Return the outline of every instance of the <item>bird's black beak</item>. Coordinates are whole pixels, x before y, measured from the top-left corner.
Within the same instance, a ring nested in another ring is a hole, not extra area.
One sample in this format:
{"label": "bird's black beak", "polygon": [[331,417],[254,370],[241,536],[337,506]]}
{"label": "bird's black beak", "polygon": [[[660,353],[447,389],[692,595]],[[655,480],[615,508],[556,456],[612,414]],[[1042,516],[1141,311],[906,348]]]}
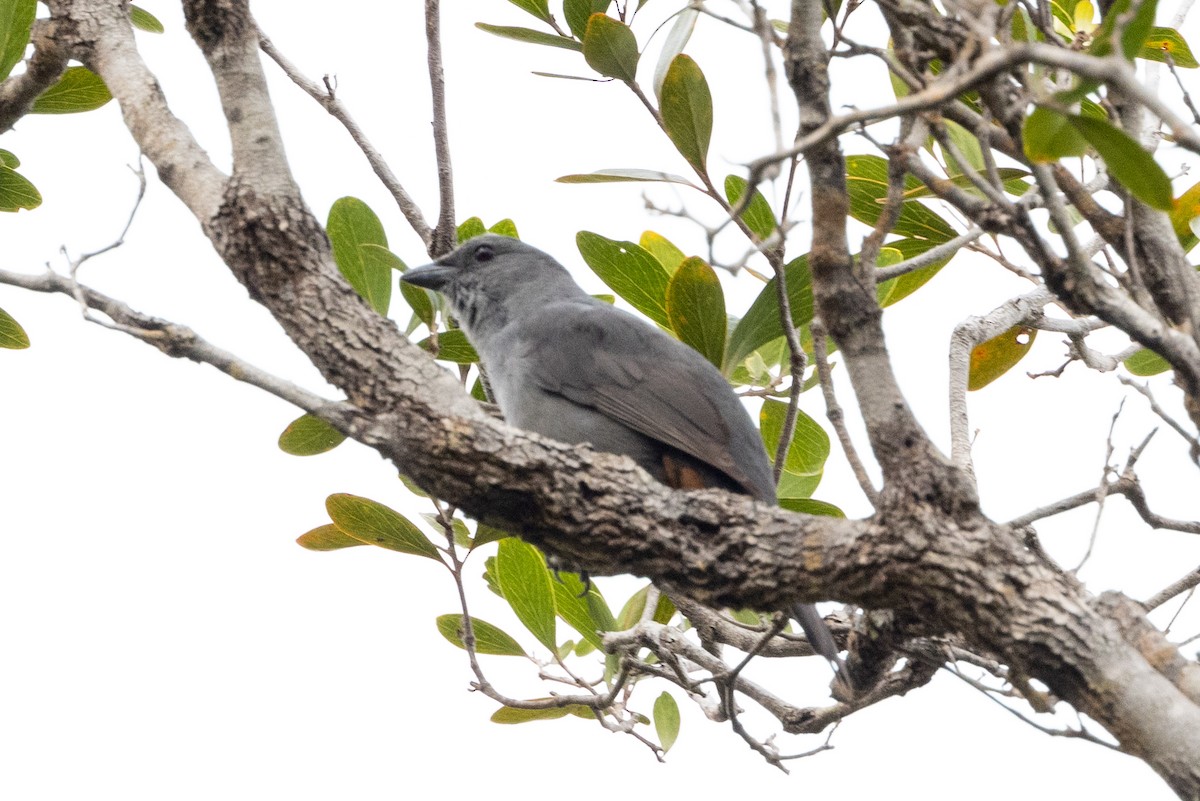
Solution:
{"label": "bird's black beak", "polygon": [[402,275],[401,280],[414,285],[435,291],[441,291],[453,278],[457,271],[457,267],[452,264],[444,264],[435,262],[409,270]]}

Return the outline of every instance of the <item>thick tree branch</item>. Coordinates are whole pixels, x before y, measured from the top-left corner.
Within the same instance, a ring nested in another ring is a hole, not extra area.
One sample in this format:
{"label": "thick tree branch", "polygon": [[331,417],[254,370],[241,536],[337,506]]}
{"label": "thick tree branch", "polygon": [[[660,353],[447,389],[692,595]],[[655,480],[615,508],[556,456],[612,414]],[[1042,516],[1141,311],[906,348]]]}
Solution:
{"label": "thick tree branch", "polygon": [[30,37],[35,51],[26,62],[26,69],[21,74],[9,77],[0,83],[0,134],[10,130],[19,119],[28,113],[37,97],[61,77],[72,54],[75,37],[67,33],[68,23],[63,19],[36,20]]}

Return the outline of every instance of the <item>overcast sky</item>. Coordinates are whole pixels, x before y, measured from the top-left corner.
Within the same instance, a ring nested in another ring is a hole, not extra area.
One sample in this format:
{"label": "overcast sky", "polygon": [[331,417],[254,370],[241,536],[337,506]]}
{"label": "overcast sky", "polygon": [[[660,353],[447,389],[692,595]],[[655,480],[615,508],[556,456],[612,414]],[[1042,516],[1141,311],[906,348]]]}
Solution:
{"label": "overcast sky", "polygon": [[[325,521],[324,497],[348,491],[400,507],[414,517],[426,508],[406,498],[391,466],[355,443],[311,459],[286,456],[274,443],[297,410],[204,366],[172,360],[124,335],[84,323],[72,301],[0,287],[0,305],[25,325],[34,348],[0,353],[0,795],[12,799],[397,798],[407,793],[486,791],[504,799],[564,792],[585,800],[623,793],[701,798],[723,795],[882,797],[1173,797],[1147,766],[1094,745],[1042,735],[951,676],[850,718],[835,734],[835,750],[795,763],[790,777],[768,766],[725,726],[706,722],[681,693],[683,733],[663,766],[641,745],[577,718],[508,728],[487,722],[496,704],[470,692],[466,657],[435,632],[434,617],[457,609],[452,583],[432,562],[370,548],[318,555],[295,546],[294,537]],[[686,166],[624,86],[537,78],[531,70],[587,74],[577,54],[499,40],[472,27],[475,20],[527,26],[533,19],[504,1],[446,3],[444,32],[459,217],[514,218],[524,239],[560,257],[593,292],[603,287],[582,265],[573,240],[578,229],[631,240],[650,227],[701,254],[698,232],[677,219],[647,217],[636,186],[565,186],[552,178],[610,166],[686,171]],[[1028,379],[1023,372],[1058,368],[1066,348],[1044,333],[1021,368],[970,398],[984,509],[1003,520],[1099,482],[1112,415],[1129,396],[1113,438],[1116,463],[1156,424],[1142,398],[1074,365],[1059,379]],[[338,92],[431,219],[436,213],[421,4],[260,0],[252,6],[267,34],[312,77],[335,73]],[[150,171],[150,187],[124,247],[85,265],[79,278],[143,311],[180,322],[258,366],[335,396],[216,258],[196,223]],[[114,240],[134,201],[136,151],[114,104],[84,116],[27,118],[1,139],[46,198],[38,211],[0,216],[0,269],[36,271]],[[962,258],[885,317],[903,388],[936,442],[948,447],[945,349],[954,324],[1024,290],[1018,281],[992,264]],[[393,250],[412,265],[425,259],[420,245],[341,128],[267,64],[293,167],[312,211],[322,220],[338,196],[363,197],[383,219]],[[703,19],[690,48],[714,87],[716,126],[711,157],[727,171],[771,149],[757,45]],[[1094,590],[1117,588],[1143,599],[1200,562],[1198,538],[1149,530],[1116,498],[1106,508],[1093,557],[1081,575]],[[215,90],[174,1],[143,0],[168,31],[137,38],[174,108],[222,168],[230,160]],[[1195,476],[1180,440],[1161,430],[1140,466],[1152,506],[1166,516],[1200,518]],[[791,661],[762,672],[791,701],[822,703],[829,673],[818,660]],[[1087,548],[1094,508],[1050,520],[1040,528],[1049,550],[1071,567]],[[859,515],[868,510],[836,448],[818,496]],[[871,107],[891,100],[887,79],[876,64],[848,76],[838,101]],[[545,695],[528,663],[493,656],[484,667],[509,695]],[[480,615],[519,634],[511,615],[477,581],[468,589]],[[642,583],[627,578],[600,583],[617,603]],[[1197,603],[1174,624],[1181,637],[1200,631]],[[757,285],[730,280],[727,289],[745,309]],[[1165,405],[1183,416],[1166,378],[1153,383]],[[784,740],[785,750],[806,751],[821,739]],[[820,399],[810,392],[803,408],[823,420]],[[647,713],[660,688],[645,687],[641,708]],[[655,197],[676,205],[686,197],[663,189]],[[658,0],[645,13],[662,13],[673,4]],[[1182,159],[1167,149],[1162,159],[1176,169]],[[1154,618],[1164,626],[1176,603]]]}

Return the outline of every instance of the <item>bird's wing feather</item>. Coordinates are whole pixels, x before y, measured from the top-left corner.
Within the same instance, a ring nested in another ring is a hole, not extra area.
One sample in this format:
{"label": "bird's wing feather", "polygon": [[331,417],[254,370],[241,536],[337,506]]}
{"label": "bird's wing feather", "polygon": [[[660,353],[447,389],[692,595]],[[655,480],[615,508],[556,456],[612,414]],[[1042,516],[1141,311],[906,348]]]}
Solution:
{"label": "bird's wing feather", "polygon": [[594,409],[640,433],[677,449],[725,473],[749,493],[763,498],[774,494],[758,437],[723,378],[695,351],[607,304],[555,304],[524,323],[531,327],[525,340],[533,378],[542,389]]}

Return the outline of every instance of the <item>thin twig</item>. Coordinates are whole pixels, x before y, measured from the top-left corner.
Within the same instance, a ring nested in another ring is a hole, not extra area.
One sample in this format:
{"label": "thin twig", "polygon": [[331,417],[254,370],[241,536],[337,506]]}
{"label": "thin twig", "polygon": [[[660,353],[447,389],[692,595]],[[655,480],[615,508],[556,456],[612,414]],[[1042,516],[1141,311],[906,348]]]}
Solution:
{"label": "thin twig", "polygon": [[440,200],[438,219],[433,232],[433,243],[430,255],[436,257],[450,251],[456,243],[455,207],[454,198],[453,175],[446,114],[445,83],[440,35],[440,0],[426,0],[425,9],[428,71],[432,96],[433,130]]}
{"label": "thin twig", "polygon": [[431,246],[433,232],[413,198],[409,195],[379,152],[368,139],[345,105],[336,96],[336,82],[329,76],[325,77],[323,86],[306,77],[297,66],[284,56],[267,36],[259,28],[259,46],[282,70],[289,79],[324,108],[333,117],[341,123],[365,157],[376,175],[395,200],[400,211],[427,248]]}
{"label": "thin twig", "polygon": [[123,332],[151,345],[169,356],[209,364],[237,380],[259,388],[329,422],[342,431],[347,431],[357,416],[356,410],[348,404],[323,398],[279,377],[273,375],[206,341],[190,328],[136,311],[126,304],[50,270],[37,275],[24,274],[0,270],[0,283],[38,292],[63,294],[83,301],[89,309],[103,313],[109,320],[92,315],[87,317],[88,321],[110,329]]}
{"label": "thin twig", "polygon": [[815,363],[826,406],[826,415],[834,429],[847,460],[860,487],[872,506],[878,507],[879,492],[869,476],[859,456],[846,427],[844,412],[836,396],[832,382],[830,366],[827,358],[826,331],[819,318],[814,318],[810,325],[810,333],[812,338]]}
{"label": "thin twig", "polygon": [[1097,508],[1094,516],[1087,549],[1076,566],[1068,572],[1075,574],[1086,564],[1093,552],[1108,495],[1109,476],[1113,471],[1111,461],[1114,450],[1113,439],[1115,428],[1124,406],[1124,398],[1122,398],[1117,410],[1113,415],[1110,423],[1110,427],[1106,440],[1106,452],[1100,480],[1095,492]]}

